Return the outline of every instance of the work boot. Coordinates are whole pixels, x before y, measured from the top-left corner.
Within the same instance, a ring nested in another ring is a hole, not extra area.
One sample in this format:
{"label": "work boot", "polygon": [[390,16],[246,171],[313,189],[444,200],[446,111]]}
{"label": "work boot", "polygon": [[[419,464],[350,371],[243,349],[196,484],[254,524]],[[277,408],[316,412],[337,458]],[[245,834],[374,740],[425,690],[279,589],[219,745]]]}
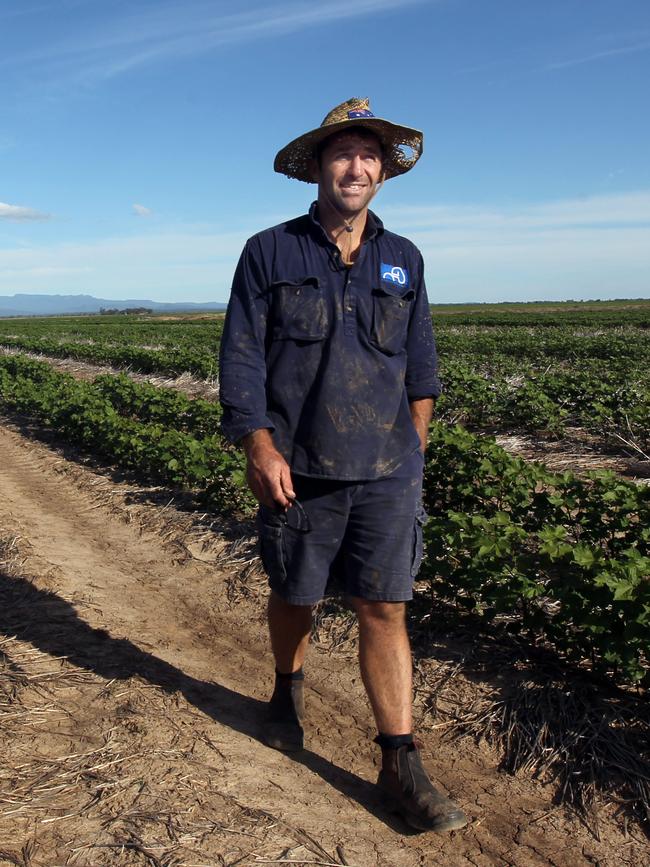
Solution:
{"label": "work boot", "polygon": [[266,744],[273,748],[288,752],[302,750],[304,742],[304,734],[302,724],[304,713],[303,679],[301,671],[299,676],[276,674],[276,680],[273,694],[269,702],[263,737]]}
{"label": "work boot", "polygon": [[431,830],[439,832],[459,829],[467,825],[467,818],[461,809],[433,786],[422,764],[419,748],[414,742],[394,749],[382,748],[382,768],[378,780],[378,785],[382,791],[386,805],[391,810],[400,814],[407,824],[418,830],[424,831]]}

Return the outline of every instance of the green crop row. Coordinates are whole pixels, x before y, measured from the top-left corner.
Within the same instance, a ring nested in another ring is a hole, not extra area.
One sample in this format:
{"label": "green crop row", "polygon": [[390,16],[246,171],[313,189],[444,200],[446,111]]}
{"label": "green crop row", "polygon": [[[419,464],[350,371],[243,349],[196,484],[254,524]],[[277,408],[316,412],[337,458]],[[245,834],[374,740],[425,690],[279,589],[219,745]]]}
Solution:
{"label": "green crop row", "polygon": [[154,423],[182,431],[200,439],[218,434],[221,416],[221,408],[219,404],[201,399],[189,399],[184,393],[168,388],[160,388],[147,383],[137,383],[125,374],[110,375],[105,374],[95,377],[93,385],[98,394],[106,399],[120,415],[144,423]]}
{"label": "green crop row", "polygon": [[527,328],[520,326],[508,326],[478,327],[474,326],[454,327],[436,322],[436,338],[441,357],[456,357],[468,354],[476,358],[509,357],[521,361],[548,362],[552,360],[572,361],[586,359],[600,359],[604,361],[627,359],[634,361],[650,358],[650,331],[628,327],[594,332],[563,326],[554,326]]}
{"label": "green crop row", "polygon": [[[574,660],[589,660],[594,667],[629,681],[647,680],[650,640],[650,490],[621,481],[613,474],[599,473],[580,480],[570,474],[553,474],[542,467],[510,456],[489,438],[477,436],[460,427],[437,422],[432,428],[425,470],[424,500],[431,517],[426,529],[427,553],[422,573],[436,595],[468,608],[487,620],[499,618],[511,629],[526,633],[535,641],[544,640]],[[0,400],[6,407],[38,418],[62,437],[115,464],[137,472],[141,477],[205,491],[214,509],[249,515],[254,504],[246,489],[243,458],[217,433],[218,408],[167,390],[135,384],[122,377],[99,377],[91,383],[77,381],[68,375],[56,373],[46,364],[15,356],[0,358]]]}
{"label": "green crop row", "polygon": [[568,426],[580,426],[599,436],[612,438],[618,436],[633,440],[643,449],[650,447],[650,387],[646,368],[622,364],[612,364],[605,367],[599,362],[584,362],[576,367],[535,369],[519,367],[519,373],[514,372],[512,367],[486,363],[481,371],[469,361],[452,359],[444,364],[445,389],[438,405],[438,411],[447,420],[457,421],[472,429],[539,431],[556,436],[561,435]]}
{"label": "green crop row", "polygon": [[[619,307],[567,305],[552,313],[532,305],[515,312],[506,307],[500,312],[475,310],[470,314],[434,315],[441,360],[441,373],[444,389],[438,410],[445,422],[460,422],[472,430],[488,429],[493,432],[530,431],[553,437],[563,436],[569,426],[585,428],[606,448],[621,448],[626,440],[646,453],[650,447],[650,388],[647,375],[650,356],[650,304],[628,303]],[[0,344],[57,357],[69,357],[95,363],[126,367],[145,373],[175,375],[188,371],[202,378],[216,377],[218,344],[223,324],[223,318],[164,320],[152,318],[106,316],[7,320],[0,322]]]}
{"label": "green crop row", "polygon": [[[252,508],[244,481],[245,468],[242,455],[223,440],[216,428],[217,407],[204,401],[195,402],[178,393],[165,390],[159,398],[152,387],[125,383],[126,377],[119,377],[112,389],[107,381],[110,377],[103,376],[91,383],[75,380],[72,376],[54,372],[47,364],[19,356],[0,357],[0,403],[13,410],[39,419],[67,441],[80,445],[91,453],[149,480],[166,482],[188,489],[201,489],[203,501],[219,511],[236,512]],[[150,407],[148,396],[155,397]]]}
{"label": "green crop row", "polygon": [[[554,315],[527,312],[474,314],[470,316],[433,315],[441,358],[471,358],[478,362],[496,358],[539,364],[587,359],[599,359],[610,362],[620,359],[636,364],[650,361],[650,304],[640,309],[604,310],[599,313],[558,312]],[[0,343],[47,354],[65,355],[67,351],[71,356],[101,362],[120,363],[119,351],[127,352],[123,364],[143,363],[145,371],[154,370],[153,362],[164,363],[165,353],[181,353],[168,364],[175,372],[186,355],[191,369],[200,372],[205,368],[195,360],[200,354],[215,359],[224,318],[197,320],[164,320],[121,317],[69,317],[71,318],[12,319],[0,321]],[[155,354],[140,356],[127,353],[137,349]]]}
{"label": "green crop row", "polygon": [[214,344],[216,336],[220,335],[224,319],[149,319],[137,317],[109,316],[87,317],[73,317],[24,318],[0,320],[0,337],[21,337],[56,339],[66,342],[92,342],[98,344],[142,346],[180,346]]}
{"label": "green crop row", "polygon": [[[541,431],[558,437],[570,426],[581,426],[600,436],[630,438],[644,451],[650,446],[650,388],[647,383],[646,365],[615,361],[605,366],[599,361],[585,360],[577,367],[537,367],[500,356],[490,356],[477,365],[473,358],[463,357],[443,359],[443,377],[445,389],[438,408],[445,419],[459,421],[472,429]],[[216,373],[215,348],[211,352],[191,347],[156,349],[128,346],[80,343],[63,343],[52,339],[23,337],[4,338],[6,344],[19,349],[40,352],[50,356],[75,358],[101,364],[125,365],[141,372],[175,375],[188,370],[202,377],[214,377]]]}
{"label": "green crop row", "polygon": [[217,372],[217,362],[214,350],[210,353],[195,346],[154,348],[142,347],[137,345],[64,341],[47,337],[13,336],[0,338],[0,343],[7,347],[37,353],[56,358],[69,358],[101,365],[110,365],[129,368],[143,373],[158,373],[174,376],[189,372],[206,379],[214,377]]}
{"label": "green crop row", "polygon": [[540,328],[555,327],[559,324],[576,328],[618,329],[623,324],[636,328],[650,328],[650,299],[637,299],[602,302],[533,302],[489,304],[457,304],[431,305],[434,320],[445,324],[461,326],[479,326],[483,328],[511,326]]}
{"label": "green crop row", "polygon": [[[190,330],[170,329],[168,323],[138,328],[79,328],[72,330],[60,330],[33,325],[31,329],[17,328],[15,323],[4,322],[0,328],[0,344],[59,357],[71,357],[102,363],[145,364],[144,371],[163,369],[154,365],[163,362],[166,354],[169,358],[169,366],[181,373],[179,366],[187,358],[188,369],[201,373],[205,368],[204,364],[195,365],[200,354],[216,357],[222,323],[210,323]],[[650,331],[635,329],[610,329],[601,333],[591,334],[564,327],[551,326],[536,329],[508,326],[486,328],[466,327],[452,327],[436,323],[437,344],[442,357],[472,356],[477,359],[508,358],[529,362],[570,361],[581,359],[600,359],[606,361],[629,360],[635,363],[650,359]]]}
{"label": "green crop row", "polygon": [[589,659],[595,668],[615,671],[621,678],[633,680],[647,679],[650,645],[650,489],[624,482],[613,473],[601,472],[579,479],[570,473],[553,474],[538,464],[529,464],[504,452],[491,438],[475,436],[459,426],[451,427],[437,422],[432,429],[425,470],[425,503],[431,517],[426,527],[427,553],[424,571],[437,595],[469,608],[487,620],[499,615],[512,617],[509,628],[543,638],[575,660]]}

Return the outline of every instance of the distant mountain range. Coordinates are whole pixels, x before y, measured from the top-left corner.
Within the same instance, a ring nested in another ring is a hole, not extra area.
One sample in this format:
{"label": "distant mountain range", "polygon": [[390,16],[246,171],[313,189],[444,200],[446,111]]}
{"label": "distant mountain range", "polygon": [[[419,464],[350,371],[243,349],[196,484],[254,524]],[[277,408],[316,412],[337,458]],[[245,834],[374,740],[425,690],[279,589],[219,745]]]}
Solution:
{"label": "distant mountain range", "polygon": [[197,303],[189,302],[167,303],[138,299],[125,299],[121,300],[96,298],[89,295],[54,295],[32,294],[16,294],[12,296],[0,296],[0,316],[34,316],[99,313],[101,309],[122,310],[128,308],[146,308],[156,312],[207,311],[222,311],[226,309],[226,304],[215,302]]}

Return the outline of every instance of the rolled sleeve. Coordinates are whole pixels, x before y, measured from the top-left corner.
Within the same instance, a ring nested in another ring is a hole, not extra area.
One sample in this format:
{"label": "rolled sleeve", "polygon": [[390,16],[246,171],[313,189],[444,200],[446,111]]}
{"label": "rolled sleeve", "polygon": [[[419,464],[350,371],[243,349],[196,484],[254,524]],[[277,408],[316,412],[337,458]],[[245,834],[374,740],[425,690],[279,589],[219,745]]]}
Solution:
{"label": "rolled sleeve", "polygon": [[438,364],[434,333],[426,288],[423,273],[423,263],[420,256],[418,279],[416,285],[416,292],[407,341],[407,365],[405,377],[405,385],[407,396],[409,401],[430,397],[437,398],[441,393],[442,388],[438,374]]}
{"label": "rolled sleeve", "polygon": [[264,272],[259,244],[255,238],[247,243],[241,256],[236,270],[227,311],[220,348],[220,400],[223,410],[221,428],[225,437],[234,443],[249,433],[262,428],[273,430],[274,426],[267,413],[265,344],[266,328],[268,313],[268,279]]}

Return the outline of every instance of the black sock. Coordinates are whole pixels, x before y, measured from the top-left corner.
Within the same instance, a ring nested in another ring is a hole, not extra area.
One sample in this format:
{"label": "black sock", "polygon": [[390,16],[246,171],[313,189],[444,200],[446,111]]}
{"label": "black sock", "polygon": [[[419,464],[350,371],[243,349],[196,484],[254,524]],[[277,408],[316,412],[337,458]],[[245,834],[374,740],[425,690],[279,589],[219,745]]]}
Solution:
{"label": "black sock", "polygon": [[287,684],[292,682],[304,680],[303,667],[294,672],[288,673],[282,673],[276,668],[275,675],[276,673],[276,683]]}
{"label": "black sock", "polygon": [[382,749],[391,749],[395,750],[401,747],[410,745],[414,743],[413,733],[396,735],[387,735],[380,732],[374,740]]}

